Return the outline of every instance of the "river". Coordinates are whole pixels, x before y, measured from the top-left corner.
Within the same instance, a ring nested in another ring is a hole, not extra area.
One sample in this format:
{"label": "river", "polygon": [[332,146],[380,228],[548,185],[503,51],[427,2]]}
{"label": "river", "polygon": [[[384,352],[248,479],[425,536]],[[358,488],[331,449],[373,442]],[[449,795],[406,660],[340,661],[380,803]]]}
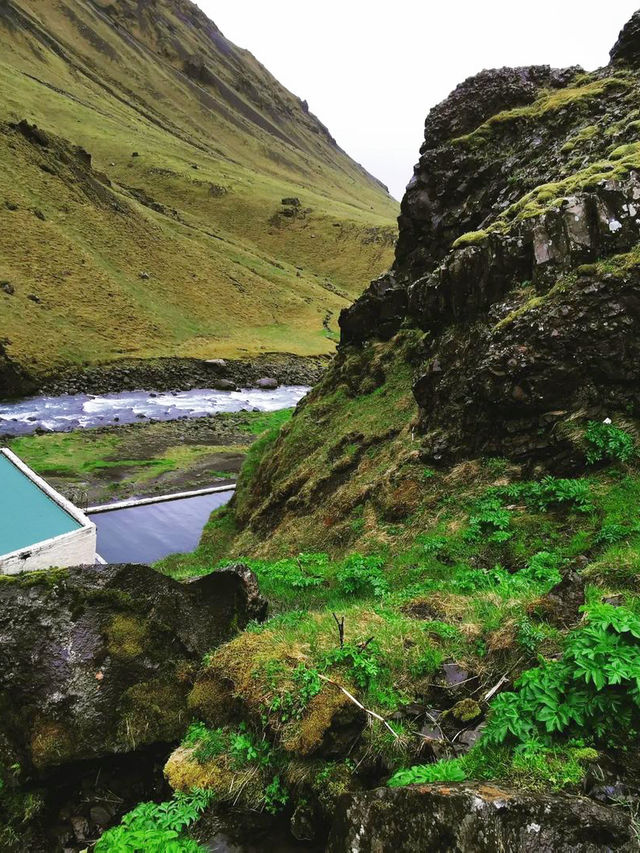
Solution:
{"label": "river", "polygon": [[219,412],[232,412],[255,409],[267,412],[295,406],[309,390],[306,386],[282,386],[274,390],[246,389],[235,391],[220,391],[209,389],[198,389],[160,393],[145,391],[124,392],[101,395],[85,395],[40,396],[0,404],[0,435],[13,437],[33,433],[38,429],[54,432],[111,425],[118,423],[126,424],[151,419],[163,421],[200,417]]}

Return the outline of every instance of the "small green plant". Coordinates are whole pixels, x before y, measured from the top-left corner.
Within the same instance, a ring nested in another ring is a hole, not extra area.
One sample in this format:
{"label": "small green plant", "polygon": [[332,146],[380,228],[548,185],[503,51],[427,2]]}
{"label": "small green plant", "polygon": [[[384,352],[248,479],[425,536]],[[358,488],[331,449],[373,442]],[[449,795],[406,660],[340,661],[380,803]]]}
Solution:
{"label": "small green plant", "polygon": [[322,664],[325,670],[335,666],[342,666],[346,668],[358,686],[363,689],[367,689],[381,674],[384,669],[374,642],[370,642],[364,647],[359,646],[352,643],[346,643],[341,647],[329,652],[323,657]]}
{"label": "small green plant", "polygon": [[531,587],[538,585],[548,588],[552,587],[561,582],[560,568],[563,561],[557,553],[552,551],[540,551],[532,555],[525,568],[512,576],[512,582],[515,587]]}
{"label": "small green plant", "polygon": [[469,519],[469,526],[464,535],[466,541],[474,543],[482,542],[501,543],[508,541],[513,535],[509,529],[511,522],[511,512],[505,508],[497,497],[489,496],[479,500],[475,505]]}
{"label": "small green plant", "polygon": [[176,792],[170,801],[161,803],[146,802],[141,803],[123,817],[120,824],[104,833],[95,846],[95,853],[166,853],[200,853],[205,850],[197,842],[183,837],[183,831],[196,822],[213,799],[212,792],[199,789],[195,789],[189,793]]}
{"label": "small green plant", "polygon": [[354,554],[346,559],[337,573],[336,577],[339,593],[348,596],[357,596],[372,595],[379,597],[387,593],[389,588],[388,582],[384,575],[383,570],[384,561],[379,557]]}
{"label": "small green plant", "polygon": [[500,694],[492,702],[492,712],[484,738],[490,743],[538,741],[551,746],[553,737],[559,734],[590,735],[598,739],[615,739],[622,731],[628,735],[636,730],[640,721],[640,619],[627,608],[597,603],[588,608],[588,623],[570,633],[561,660],[543,661],[538,667],[525,671],[516,684],[517,691]]}
{"label": "small green plant", "polygon": [[182,742],[182,746],[195,746],[194,757],[199,763],[204,763],[221,754],[228,748],[228,738],[225,732],[221,729],[210,729],[204,724],[199,721],[190,725]]}
{"label": "small green plant", "polygon": [[514,500],[523,500],[528,504],[541,511],[545,511],[553,506],[568,503],[573,504],[573,508],[580,512],[587,513],[594,511],[589,482],[583,479],[559,478],[548,476],[539,481],[523,483],[517,483],[490,490],[490,494]]}
{"label": "small green plant", "polygon": [[615,522],[602,524],[602,527],[595,537],[594,542],[599,545],[613,545],[627,538],[633,533],[638,533],[638,526],[629,527]]}
{"label": "small green plant", "polygon": [[490,474],[497,477],[502,475],[507,471],[509,464],[509,460],[501,457],[489,457],[482,460],[485,467],[486,467]]}
{"label": "small green plant", "polygon": [[274,815],[280,812],[286,805],[290,798],[289,792],[282,782],[279,775],[275,775],[273,779],[266,787],[264,793],[264,803],[266,811]]}
{"label": "small green plant", "polygon": [[271,747],[265,740],[258,742],[255,741],[243,722],[238,726],[238,730],[229,734],[229,751],[235,767],[239,769],[251,764],[256,764],[262,766],[267,766],[271,760]]}
{"label": "small green plant", "polygon": [[518,631],[517,637],[517,641],[519,645],[531,654],[535,654],[540,644],[546,637],[545,631],[539,626],[532,623],[530,619],[526,617],[521,620]]}
{"label": "small green plant", "polygon": [[535,740],[529,740],[513,749],[502,746],[497,746],[481,741],[466,755],[453,759],[443,759],[432,764],[414,766],[397,771],[387,783],[392,787],[416,784],[462,781],[466,779],[485,780],[507,780],[512,784],[531,790],[560,790],[568,786],[577,786],[584,777],[587,765],[598,758],[597,750],[585,746],[582,740],[574,740],[558,747],[548,747]]}
{"label": "small green plant", "polygon": [[417,543],[422,546],[422,548],[425,554],[430,555],[437,555],[443,551],[447,546],[448,542],[447,537],[431,535],[433,536],[424,535],[417,538]]}
{"label": "small green plant", "polygon": [[455,626],[439,620],[434,620],[430,621],[424,622],[423,627],[426,633],[434,635],[444,640],[450,640],[458,638],[460,635],[460,630]]}
{"label": "small green plant", "polygon": [[467,778],[463,760],[458,758],[456,759],[444,759],[433,764],[419,765],[397,771],[388,782],[389,787],[399,787],[414,784],[426,784],[440,782],[453,782],[462,781]]}
{"label": "small green plant", "polygon": [[281,722],[284,723],[292,719],[301,719],[311,699],[322,691],[322,682],[316,669],[308,667],[304,664],[299,664],[292,674],[293,688],[274,696],[269,705],[269,711],[277,713]]}
{"label": "small green plant", "polygon": [[438,649],[427,647],[422,652],[416,661],[411,665],[410,670],[411,674],[415,677],[422,677],[431,675],[438,670],[443,660],[444,656],[443,652]]}
{"label": "small green plant", "polygon": [[624,430],[607,421],[603,422],[589,421],[584,436],[586,441],[589,446],[586,452],[586,460],[590,465],[603,460],[627,462],[635,455],[636,451],[634,438]]}

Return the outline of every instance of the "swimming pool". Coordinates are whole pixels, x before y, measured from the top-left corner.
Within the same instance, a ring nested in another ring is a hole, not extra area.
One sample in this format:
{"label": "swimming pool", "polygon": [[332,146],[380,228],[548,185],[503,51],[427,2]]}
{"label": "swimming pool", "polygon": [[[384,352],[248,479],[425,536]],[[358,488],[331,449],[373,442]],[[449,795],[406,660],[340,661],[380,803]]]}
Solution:
{"label": "swimming pool", "polygon": [[61,567],[95,561],[95,526],[76,508],[38,477],[16,456],[6,449],[0,449],[0,573],[12,573],[19,571],[57,566]]}
{"label": "swimming pool", "polygon": [[0,554],[5,554],[60,535],[80,529],[82,525],[69,514],[20,470],[16,466],[6,455],[0,453]]}

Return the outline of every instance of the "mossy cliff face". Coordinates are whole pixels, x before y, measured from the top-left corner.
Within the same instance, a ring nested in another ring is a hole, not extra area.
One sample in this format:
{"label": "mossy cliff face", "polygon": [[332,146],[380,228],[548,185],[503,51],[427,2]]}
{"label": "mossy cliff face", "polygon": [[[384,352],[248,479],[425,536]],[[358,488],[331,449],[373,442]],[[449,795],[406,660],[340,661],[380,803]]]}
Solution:
{"label": "mossy cliff face", "polygon": [[[26,574],[0,580],[1,623],[0,628],[0,734],[3,787],[17,795],[43,783],[55,794],[54,774],[67,767],[65,784],[89,760],[132,753],[154,745],[171,743],[181,736],[190,716],[186,701],[203,654],[231,637],[251,619],[263,618],[265,606],[250,572],[240,567],[182,585],[143,566],[117,566],[91,566]],[[4,814],[2,820],[11,824],[11,815]],[[0,816],[7,803],[0,799]]]}

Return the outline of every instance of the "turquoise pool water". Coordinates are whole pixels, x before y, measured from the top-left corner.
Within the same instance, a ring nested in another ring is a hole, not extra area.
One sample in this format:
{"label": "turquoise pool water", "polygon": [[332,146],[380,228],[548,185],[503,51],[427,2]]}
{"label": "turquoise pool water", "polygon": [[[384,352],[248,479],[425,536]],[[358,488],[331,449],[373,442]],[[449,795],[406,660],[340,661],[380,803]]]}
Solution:
{"label": "turquoise pool water", "polygon": [[79,529],[83,526],[57,504],[15,466],[7,457],[0,453],[0,555],[23,549],[50,538]]}

